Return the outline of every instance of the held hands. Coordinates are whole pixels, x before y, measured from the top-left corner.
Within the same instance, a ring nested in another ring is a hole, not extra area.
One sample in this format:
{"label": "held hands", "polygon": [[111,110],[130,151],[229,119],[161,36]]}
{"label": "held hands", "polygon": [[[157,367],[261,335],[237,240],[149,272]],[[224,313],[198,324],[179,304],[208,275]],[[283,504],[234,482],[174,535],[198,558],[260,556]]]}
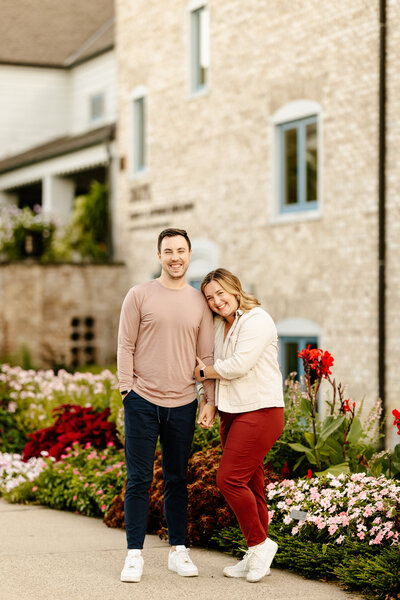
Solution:
{"label": "held hands", "polygon": [[201,377],[200,374],[200,369],[205,369],[206,366],[200,358],[196,356],[197,365],[196,366],[194,371],[194,375],[195,379],[199,382],[204,381],[205,377]]}
{"label": "held hands", "polygon": [[200,427],[204,429],[208,429],[212,427],[215,421],[215,417],[216,407],[206,403],[206,402],[201,395],[199,406],[199,410],[197,422]]}

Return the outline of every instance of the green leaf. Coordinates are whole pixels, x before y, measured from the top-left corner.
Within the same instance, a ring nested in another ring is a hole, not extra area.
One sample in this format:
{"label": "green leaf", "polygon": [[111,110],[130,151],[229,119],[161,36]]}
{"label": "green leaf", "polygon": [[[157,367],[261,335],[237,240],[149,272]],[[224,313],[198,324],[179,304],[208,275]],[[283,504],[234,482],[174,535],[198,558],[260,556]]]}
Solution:
{"label": "green leaf", "polygon": [[360,421],[358,417],[355,417],[350,428],[345,440],[352,444],[356,443],[359,439],[363,429]]}
{"label": "green leaf", "polygon": [[342,425],[344,420],[345,420],[345,416],[340,416],[332,422],[331,422],[324,426],[320,434],[321,438],[325,439],[331,435]]}
{"label": "green leaf", "polygon": [[300,405],[302,412],[308,416],[312,416],[312,412],[311,403],[309,399],[303,396],[302,396],[301,400]]}
{"label": "green leaf", "polygon": [[304,434],[305,439],[308,444],[310,448],[314,448],[314,438],[313,433],[305,431]]}
{"label": "green leaf", "polygon": [[298,452],[306,452],[304,453],[310,452],[310,448],[303,445],[304,444],[299,443],[295,442],[297,443],[288,443],[289,447]]}
{"label": "green leaf", "polygon": [[305,456],[305,454],[303,454],[297,461],[294,466],[293,469],[293,471],[297,471],[296,470],[302,462],[304,460]]}
{"label": "green leaf", "polygon": [[314,473],[318,476],[323,476],[328,474],[329,473],[335,476],[336,476],[342,473],[350,473],[350,471],[348,463],[346,462],[347,463],[336,464],[338,465],[333,465],[329,467],[325,470],[320,472]]}

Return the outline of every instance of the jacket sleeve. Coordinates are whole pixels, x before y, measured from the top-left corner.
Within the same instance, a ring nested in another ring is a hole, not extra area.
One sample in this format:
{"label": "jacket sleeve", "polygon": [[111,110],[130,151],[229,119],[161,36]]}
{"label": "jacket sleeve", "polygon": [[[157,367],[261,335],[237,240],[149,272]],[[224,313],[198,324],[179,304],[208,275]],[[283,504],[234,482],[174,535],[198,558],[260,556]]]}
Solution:
{"label": "jacket sleeve", "polygon": [[[214,364],[214,368],[223,379],[229,380],[241,377],[249,372],[251,368],[255,366],[265,348],[270,344],[277,341],[277,333],[275,325],[271,317],[265,311],[252,314],[241,324],[239,323],[240,328],[237,335],[236,345],[233,355],[225,360],[217,359]],[[231,336],[235,338],[235,332]]]}
{"label": "jacket sleeve", "polygon": [[[204,307],[202,319],[199,327],[196,352],[198,357],[203,361],[205,365],[212,365],[214,361],[214,329],[212,312],[204,300]],[[210,379],[211,380],[204,380],[203,383],[207,404],[215,405],[215,381]]]}
{"label": "jacket sleeve", "polygon": [[119,383],[120,391],[131,390],[133,385],[134,355],[140,322],[140,309],[138,305],[138,300],[132,287],[126,296],[122,305],[120,317],[118,336],[117,365],[117,372]]}

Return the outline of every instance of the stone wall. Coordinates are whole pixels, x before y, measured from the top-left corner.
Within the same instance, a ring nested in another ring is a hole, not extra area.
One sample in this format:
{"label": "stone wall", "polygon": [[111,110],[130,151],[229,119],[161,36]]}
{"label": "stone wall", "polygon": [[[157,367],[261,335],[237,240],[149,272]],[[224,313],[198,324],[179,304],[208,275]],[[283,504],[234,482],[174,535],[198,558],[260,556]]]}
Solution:
{"label": "stone wall", "polygon": [[[367,408],[378,398],[378,164],[379,4],[358,0],[301,0],[208,2],[210,14],[210,87],[206,94],[188,97],[186,81],[187,45],[186,10],[189,3],[183,0],[136,2],[117,0],[117,46],[119,77],[119,130],[118,149],[121,160],[118,187],[120,211],[118,256],[126,262],[135,282],[148,279],[157,268],[155,245],[158,232],[165,226],[185,227],[193,238],[208,238],[218,245],[220,264],[234,271],[257,295],[276,322],[295,317],[314,322],[321,329],[320,344],[335,356],[335,378],[348,385],[348,393],[356,400],[364,399]],[[273,115],[280,107],[301,99],[312,100],[321,106],[320,123],[322,130],[322,191],[319,214],[314,220],[300,217],[285,223],[274,220],[273,151]],[[400,224],[399,119],[400,4],[394,0],[388,0],[388,125],[387,204],[388,239],[387,408],[399,407],[400,285]],[[136,178],[130,173],[132,139],[130,94],[137,85],[146,87],[148,95],[148,171]]]}
{"label": "stone wall", "polygon": [[0,265],[0,357],[19,356],[23,347],[28,348],[32,363],[36,366],[50,366],[56,364],[107,364],[114,363],[116,359],[117,334],[120,308],[125,294],[129,288],[129,278],[126,268],[122,265],[43,265],[28,262]]}

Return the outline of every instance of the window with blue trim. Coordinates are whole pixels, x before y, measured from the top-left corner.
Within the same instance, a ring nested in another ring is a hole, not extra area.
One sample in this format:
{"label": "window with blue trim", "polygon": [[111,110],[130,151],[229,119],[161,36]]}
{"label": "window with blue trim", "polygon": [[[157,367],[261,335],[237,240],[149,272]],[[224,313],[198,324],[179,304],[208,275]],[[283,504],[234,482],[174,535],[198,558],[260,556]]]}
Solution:
{"label": "window with blue trim", "polygon": [[138,173],[142,171],[146,168],[146,123],[146,101],[144,97],[134,99],[133,104],[134,142],[134,155],[133,168],[135,173]]}
{"label": "window with blue trim", "polygon": [[196,92],[207,88],[208,80],[209,56],[209,41],[208,12],[207,6],[203,6],[191,12],[191,66],[192,70],[191,79],[192,91]]}
{"label": "window with blue trim", "polygon": [[298,351],[305,349],[309,344],[311,348],[318,348],[318,339],[312,336],[306,337],[292,336],[294,337],[286,336],[281,336],[279,342],[279,360],[284,381],[288,377],[290,373],[295,372],[297,373],[297,379],[304,375],[304,371],[302,361],[298,356]]}
{"label": "window with blue trim", "polygon": [[314,209],[318,208],[318,120],[316,116],[305,118],[285,123],[278,126],[279,144],[279,183],[280,209],[281,213]]}

